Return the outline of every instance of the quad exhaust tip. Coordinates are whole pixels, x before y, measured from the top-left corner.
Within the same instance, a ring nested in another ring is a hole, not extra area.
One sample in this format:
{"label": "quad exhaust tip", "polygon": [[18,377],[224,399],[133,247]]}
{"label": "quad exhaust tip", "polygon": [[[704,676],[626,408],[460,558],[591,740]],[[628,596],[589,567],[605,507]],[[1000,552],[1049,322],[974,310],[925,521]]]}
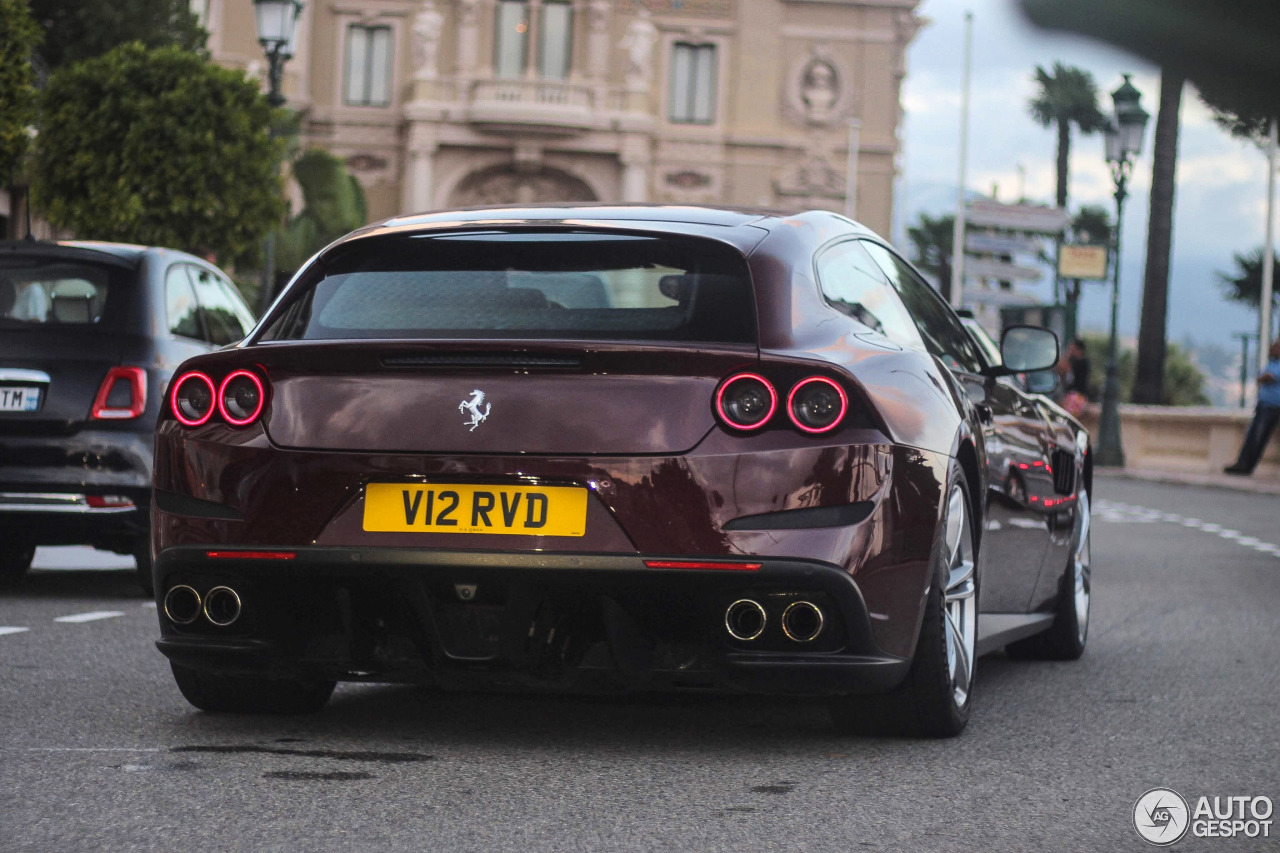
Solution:
{"label": "quad exhaust tip", "polygon": [[784,611],[781,618],[781,625],[784,633],[788,639],[798,643],[808,643],[814,641],[822,632],[825,621],[822,610],[814,604],[808,601],[796,601],[789,605]]}
{"label": "quad exhaust tip", "polygon": [[198,591],[187,585],[175,585],[166,594],[163,605],[166,616],[174,623],[180,625],[187,625],[192,623],[201,615],[202,599]]}
{"label": "quad exhaust tip", "polygon": [[224,627],[231,625],[239,618],[241,611],[241,598],[232,588],[225,586],[219,586],[209,590],[205,597],[203,611],[207,620],[215,626]]}
{"label": "quad exhaust tip", "polygon": [[742,599],[732,603],[725,611],[725,623],[726,629],[730,636],[736,640],[743,642],[748,642],[759,638],[764,631],[767,624],[767,614],[762,605],[752,599]]}

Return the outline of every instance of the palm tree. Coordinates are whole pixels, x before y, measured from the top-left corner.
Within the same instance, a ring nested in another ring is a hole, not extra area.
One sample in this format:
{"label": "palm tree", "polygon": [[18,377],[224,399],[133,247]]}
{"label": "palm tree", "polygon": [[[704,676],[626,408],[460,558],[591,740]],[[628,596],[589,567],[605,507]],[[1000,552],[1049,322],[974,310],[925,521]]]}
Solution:
{"label": "palm tree", "polygon": [[[1256,309],[1260,303],[1262,287],[1263,247],[1258,247],[1246,253],[1233,253],[1234,268],[1231,272],[1225,273],[1220,271],[1216,273],[1217,282],[1223,288],[1225,297],[1229,300],[1248,305]],[[1280,316],[1280,289],[1273,293],[1273,317]],[[1280,282],[1280,261],[1272,257],[1274,279]]]}
{"label": "palm tree", "polygon": [[1073,124],[1085,135],[1104,129],[1108,118],[1098,109],[1097,86],[1091,73],[1075,67],[1055,62],[1052,75],[1041,66],[1036,67],[1034,78],[1039,87],[1036,96],[1028,103],[1032,117],[1044,127],[1056,126],[1058,136],[1057,151],[1057,186],[1056,205],[1065,209],[1067,201],[1071,128]]}
{"label": "palm tree", "polygon": [[1112,238],[1112,224],[1109,211],[1104,207],[1097,205],[1083,205],[1072,219],[1070,227],[1073,241],[1081,244],[1109,246]]}
{"label": "palm tree", "polygon": [[1132,398],[1135,403],[1157,405],[1164,403],[1168,288],[1181,94],[1185,78],[1181,72],[1166,67],[1162,69],[1160,104],[1156,121],[1146,260],[1135,379]]}
{"label": "palm tree", "polygon": [[950,214],[934,218],[923,212],[919,214],[919,224],[907,227],[907,235],[914,249],[912,261],[922,270],[934,276],[938,282],[939,289],[944,297],[950,299],[951,265],[953,250],[953,233],[955,217]]}

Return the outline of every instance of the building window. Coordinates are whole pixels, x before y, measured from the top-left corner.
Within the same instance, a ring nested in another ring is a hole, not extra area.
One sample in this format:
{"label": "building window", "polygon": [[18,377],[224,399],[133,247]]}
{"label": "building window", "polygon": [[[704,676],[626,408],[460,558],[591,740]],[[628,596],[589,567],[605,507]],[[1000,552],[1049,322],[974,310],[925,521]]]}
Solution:
{"label": "building window", "polygon": [[542,8],[539,45],[539,66],[540,76],[545,79],[564,79],[568,77],[571,64],[571,53],[573,30],[572,5],[568,2],[545,2]]}
{"label": "building window", "polygon": [[684,123],[712,124],[715,120],[717,48],[714,44],[693,44],[677,42],[673,46],[670,85],[669,118],[671,122]]}
{"label": "building window", "polygon": [[347,104],[362,106],[387,106],[390,102],[392,67],[392,29],[386,26],[350,25],[347,35],[345,100]]}
{"label": "building window", "polygon": [[528,4],[522,0],[501,0],[496,8],[495,62],[496,76],[504,78],[520,77],[524,73],[527,54],[529,22]]}

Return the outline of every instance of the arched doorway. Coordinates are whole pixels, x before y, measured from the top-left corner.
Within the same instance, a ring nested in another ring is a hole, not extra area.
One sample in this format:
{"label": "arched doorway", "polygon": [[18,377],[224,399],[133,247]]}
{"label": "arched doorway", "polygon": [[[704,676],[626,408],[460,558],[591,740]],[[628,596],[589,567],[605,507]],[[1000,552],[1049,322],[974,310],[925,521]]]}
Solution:
{"label": "arched doorway", "polygon": [[450,195],[450,207],[460,207],[511,204],[529,204],[559,202],[588,202],[596,200],[596,196],[585,182],[563,171],[546,167],[530,172],[506,165],[487,168],[471,173],[458,184]]}

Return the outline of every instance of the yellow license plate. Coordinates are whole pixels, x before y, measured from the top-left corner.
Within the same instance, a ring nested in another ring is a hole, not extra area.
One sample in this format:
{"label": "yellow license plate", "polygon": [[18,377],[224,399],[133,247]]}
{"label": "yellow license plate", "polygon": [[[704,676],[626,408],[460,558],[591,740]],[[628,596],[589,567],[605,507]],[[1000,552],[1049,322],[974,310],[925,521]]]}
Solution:
{"label": "yellow license plate", "polygon": [[588,490],[579,487],[499,486],[452,484],[411,484],[369,483],[366,488],[363,530],[375,532],[476,533],[517,535],[582,537],[585,531]]}

